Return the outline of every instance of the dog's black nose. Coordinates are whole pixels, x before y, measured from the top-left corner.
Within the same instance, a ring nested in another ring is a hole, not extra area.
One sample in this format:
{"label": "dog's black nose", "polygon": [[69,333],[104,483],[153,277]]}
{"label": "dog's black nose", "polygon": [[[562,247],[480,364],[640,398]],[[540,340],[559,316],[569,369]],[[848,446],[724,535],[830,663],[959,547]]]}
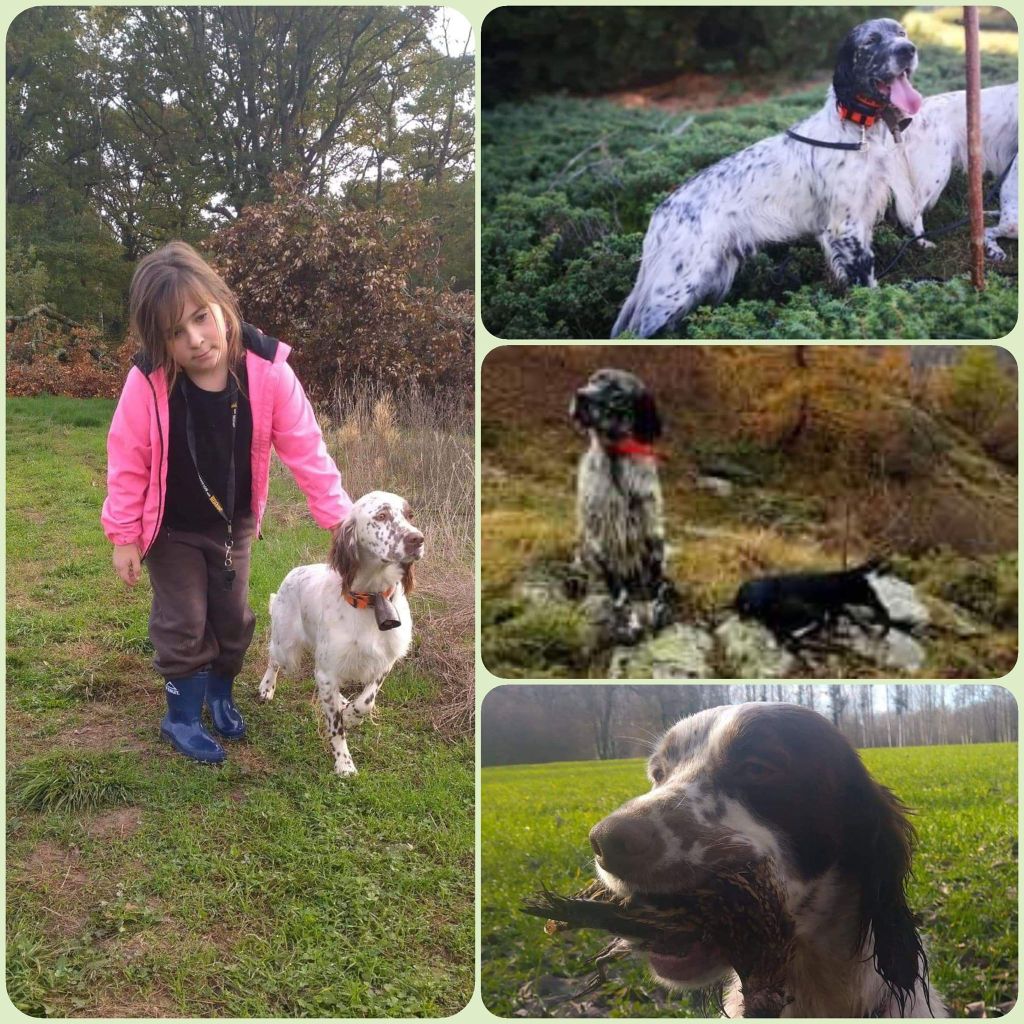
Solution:
{"label": "dog's black nose", "polygon": [[590,841],[601,867],[619,877],[627,880],[650,869],[653,863],[659,859],[664,850],[664,841],[649,818],[623,813],[614,813],[595,825],[590,833]]}
{"label": "dog's black nose", "polygon": [[908,60],[912,59],[916,53],[916,47],[910,42],[905,40],[897,45],[894,49],[895,56]]}

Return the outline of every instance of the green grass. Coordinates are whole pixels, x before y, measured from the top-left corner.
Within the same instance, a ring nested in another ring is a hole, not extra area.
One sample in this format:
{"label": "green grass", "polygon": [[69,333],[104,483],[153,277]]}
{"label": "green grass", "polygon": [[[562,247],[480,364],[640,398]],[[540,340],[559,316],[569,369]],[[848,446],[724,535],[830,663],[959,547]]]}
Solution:
{"label": "green grass", "polygon": [[[989,1005],[1013,998],[1016,993],[1017,749],[1015,744],[866,750],[862,757],[873,774],[915,809],[919,843],[910,890],[910,903],[921,916],[928,943],[932,982],[961,1017],[967,1003],[983,999]],[[584,980],[592,968],[586,961],[605,945],[601,936],[584,932],[547,938],[539,921],[519,912],[523,897],[545,886],[563,894],[577,890],[593,876],[588,830],[602,817],[647,787],[642,760],[626,760],[484,768],[481,781],[482,943],[482,993],[485,1004],[497,1015],[510,1016],[516,1010],[519,987],[535,978],[552,974]],[[613,1016],[698,1016],[685,996],[670,996],[664,1004],[654,1002],[658,990],[637,964],[611,967],[609,983],[601,990]]]}
{"label": "green grass", "polygon": [[281,679],[273,705],[258,705],[254,694],[265,663],[268,596],[292,565],[324,558],[327,535],[312,524],[291,479],[275,471],[263,540],[255,543],[250,599],[258,618],[257,634],[235,691],[250,732],[219,769],[186,761],[158,739],[163,690],[149,663],[147,582],[129,592],[116,581],[98,516],[105,490],[105,434],[112,402],[43,398],[7,400],[8,760],[7,933],[8,990],[16,1006],[34,1016],[311,1017],[446,1016],[466,1005],[473,987],[473,749],[471,741],[441,742],[429,722],[438,683],[418,671],[415,653],[388,678],[377,717],[349,739],[360,774],[349,781],[336,777],[319,730],[311,679]]}
{"label": "green grass", "polygon": [[[605,338],[635,280],[642,242],[653,210],[665,197],[700,170],[804,118],[821,106],[826,86],[808,91],[795,85],[790,95],[695,115],[658,109],[627,109],[603,100],[546,96],[484,109],[481,124],[482,166],[481,315],[490,332],[503,339]],[[770,247],[745,264],[724,303],[700,308],[667,335],[689,339],[940,338],[1002,338],[1017,321],[1017,244],[1009,242],[1007,262],[988,266],[988,291],[976,295],[964,277],[968,270],[968,228],[963,226],[938,238],[936,248],[925,251],[910,245],[879,289],[858,289],[839,297],[827,279],[820,251],[814,240]],[[928,38],[923,44],[915,84],[925,96],[963,86],[963,54]],[[958,173],[925,221],[926,230],[951,224],[966,216],[966,179]],[[1017,77],[1016,53],[983,52],[982,85],[1012,83]],[[904,235],[882,223],[875,231],[876,268],[880,274],[902,249]]]}
{"label": "green grass", "polygon": [[133,764],[123,756],[99,754],[92,752],[75,756],[60,752],[24,762],[15,773],[11,795],[15,806],[27,810],[73,814],[131,802],[137,786],[137,773]]}

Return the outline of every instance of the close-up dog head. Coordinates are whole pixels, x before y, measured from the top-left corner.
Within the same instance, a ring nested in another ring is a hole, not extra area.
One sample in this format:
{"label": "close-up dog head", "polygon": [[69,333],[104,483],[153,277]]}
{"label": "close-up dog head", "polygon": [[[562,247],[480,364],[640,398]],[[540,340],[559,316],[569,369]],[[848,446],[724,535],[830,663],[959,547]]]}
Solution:
{"label": "close-up dog head", "polygon": [[594,431],[602,441],[616,442],[631,438],[644,443],[651,443],[661,435],[662,427],[652,393],[639,378],[627,371],[612,369],[602,369],[592,374],[586,385],[575,392],[570,407],[570,417],[584,429]]}
{"label": "close-up dog head", "polygon": [[424,554],[424,534],[411,523],[412,514],[408,502],[397,494],[381,491],[371,491],[357,501],[332,545],[330,563],[348,586],[360,570],[374,571],[389,565],[401,567],[403,588],[408,595],[414,587],[413,566]]}
{"label": "close-up dog head", "polygon": [[[914,833],[903,804],[888,790],[874,781],[847,740],[824,717],[805,707],[787,704],[754,703],[709,709],[682,720],[663,736],[648,764],[651,792],[633,799],[594,826],[590,834],[600,878],[618,895],[665,900],[748,866],[770,860],[782,886],[787,910],[794,920],[797,940],[826,945],[834,956],[856,963],[871,963],[896,1002],[904,1003],[927,967],[905,894]],[[696,943],[687,950],[650,951],[650,966],[658,979],[672,986],[688,988],[711,986],[730,975],[730,953],[709,943]]]}
{"label": "close-up dog head", "polygon": [[832,83],[838,100],[848,107],[869,101],[869,105],[892,106],[908,117],[916,114],[922,103],[922,97],[912,86],[910,80],[918,64],[917,51],[901,24],[891,19],[883,18],[860,23],[848,33],[839,49]]}

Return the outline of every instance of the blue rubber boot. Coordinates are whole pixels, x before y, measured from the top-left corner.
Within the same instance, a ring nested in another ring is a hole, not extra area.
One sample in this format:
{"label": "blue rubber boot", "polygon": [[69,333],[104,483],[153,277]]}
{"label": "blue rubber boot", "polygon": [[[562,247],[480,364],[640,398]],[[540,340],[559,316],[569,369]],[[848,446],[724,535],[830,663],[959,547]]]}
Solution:
{"label": "blue rubber boot", "polygon": [[205,729],[200,718],[210,673],[206,669],[190,676],[166,681],[165,688],[168,707],[168,713],[161,722],[160,730],[163,737],[169,740],[178,751],[188,757],[204,763],[218,763],[224,760],[226,753],[220,745]]}
{"label": "blue rubber boot", "polygon": [[210,710],[213,726],[219,734],[228,739],[240,739],[245,735],[246,727],[243,719],[232,699],[233,678],[220,675],[211,670],[208,679],[206,690],[206,703]]}

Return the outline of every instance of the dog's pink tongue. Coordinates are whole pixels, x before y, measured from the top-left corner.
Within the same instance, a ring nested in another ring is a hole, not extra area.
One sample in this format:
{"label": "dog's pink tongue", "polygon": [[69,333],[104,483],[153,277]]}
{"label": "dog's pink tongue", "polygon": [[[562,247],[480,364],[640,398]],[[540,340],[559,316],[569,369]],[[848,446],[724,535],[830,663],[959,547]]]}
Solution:
{"label": "dog's pink tongue", "polygon": [[889,101],[909,116],[915,115],[921,107],[923,100],[919,92],[913,88],[905,72],[891,82]]}

